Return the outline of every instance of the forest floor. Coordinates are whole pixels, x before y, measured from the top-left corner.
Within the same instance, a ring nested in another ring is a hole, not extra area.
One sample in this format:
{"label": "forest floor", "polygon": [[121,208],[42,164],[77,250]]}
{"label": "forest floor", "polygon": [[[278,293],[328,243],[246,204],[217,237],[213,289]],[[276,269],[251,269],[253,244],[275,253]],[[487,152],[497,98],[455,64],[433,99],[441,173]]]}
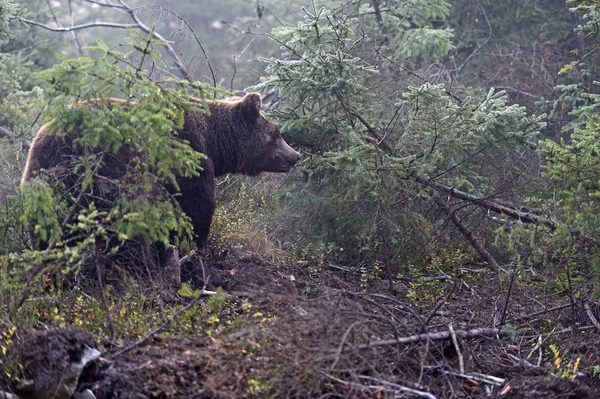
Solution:
{"label": "forest floor", "polygon": [[[79,379],[78,390],[91,389],[96,398],[241,398],[245,397],[346,398],[401,398],[405,397],[446,398],[600,398],[600,378],[593,375],[593,367],[600,364],[599,331],[584,326],[591,324],[582,305],[551,301],[555,297],[535,285],[513,280],[510,298],[506,303],[506,283],[476,265],[464,266],[463,280],[406,281],[394,284],[391,291],[387,281],[375,278],[365,283],[355,271],[323,268],[311,274],[305,265],[266,261],[254,253],[244,251],[205,265],[205,274],[232,296],[218,315],[222,326],[207,333],[179,335],[166,329],[125,353],[117,354],[123,348],[105,343],[100,357],[88,365]],[[49,351],[59,341],[79,348],[96,338],[73,328],[47,331],[43,340],[30,338],[24,330],[19,335],[31,353],[39,355]],[[244,298],[252,311],[237,312]],[[554,343],[561,353],[554,356],[548,347]],[[494,331],[504,316],[505,329]],[[32,337],[40,333],[29,331]]]}

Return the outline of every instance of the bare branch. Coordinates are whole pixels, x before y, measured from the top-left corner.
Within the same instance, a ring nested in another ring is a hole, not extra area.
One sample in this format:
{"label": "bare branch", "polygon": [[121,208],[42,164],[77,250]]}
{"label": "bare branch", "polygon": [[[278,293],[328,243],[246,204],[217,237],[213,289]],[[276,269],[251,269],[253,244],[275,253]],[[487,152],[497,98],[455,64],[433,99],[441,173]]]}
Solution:
{"label": "bare branch", "polygon": [[[73,41],[77,50],[78,55],[79,57],[83,57],[84,56],[83,47],[75,30],[72,30],[71,33]],[[72,7],[72,0],[69,0],[68,3],[69,10],[70,24],[74,26],[74,19]]]}
{"label": "bare branch", "polygon": [[493,30],[485,9],[483,6],[483,3],[480,2],[480,9],[483,15],[488,27],[488,37],[481,43],[478,46],[462,63],[456,70],[457,73],[460,73],[461,71],[468,62],[491,40]]}
{"label": "bare branch", "polygon": [[116,9],[126,9],[127,7],[107,1],[88,0],[84,0],[90,3],[98,5],[104,7],[108,7]]}
{"label": "bare branch", "polygon": [[494,86],[495,89],[500,90],[512,91],[525,96],[538,100],[542,98],[542,96],[533,94],[510,86]]}
{"label": "bare branch", "polygon": [[[154,30],[153,35],[155,39],[163,41],[163,45],[166,49],[169,54],[174,60],[177,67],[183,75],[185,79],[191,82],[192,80],[191,76],[188,73],[186,68],[178,55],[168,41],[161,35]],[[140,20],[137,16],[134,9],[130,7],[125,3],[121,0],[118,1],[124,8],[127,13],[136,23],[136,27],[147,33],[151,33],[151,29]]]}
{"label": "bare branch", "polygon": [[204,47],[197,36],[194,31],[186,20],[177,14],[170,10],[161,6],[154,6],[159,8],[163,11],[168,12],[176,17],[189,29],[193,36],[197,44],[202,52],[205,59],[213,81],[213,86],[217,88],[217,81],[216,74],[209,59],[208,55]]}
{"label": "bare branch", "polygon": [[[119,0],[120,4],[116,4],[109,1],[87,0],[87,2],[101,6],[115,9],[127,13],[133,20],[135,24],[127,24],[107,22],[101,21],[63,27],[59,26],[55,27],[35,21],[23,18],[22,21],[30,25],[40,27],[53,32],[73,32],[79,30],[95,27],[103,27],[123,29],[133,28],[141,30],[148,34],[152,32],[153,38],[162,41],[162,45],[173,60],[177,68],[186,80],[192,82],[193,80],[182,60],[173,47],[162,35],[155,31],[153,32],[147,25],[142,22],[136,14],[137,8],[132,8],[123,1]],[[193,32],[192,28],[185,20],[175,13],[160,6],[161,10],[165,10],[179,18],[190,29],[206,60],[211,74],[214,86],[217,87],[216,76],[205,50],[198,38]]]}
{"label": "bare branch", "polygon": [[66,27],[54,27],[35,21],[22,18],[20,19],[27,24],[44,28],[44,29],[55,32],[68,32],[90,28],[95,27],[106,27],[123,29],[132,28],[139,28],[139,26],[135,24],[125,24],[106,22],[101,21],[88,23]]}
{"label": "bare branch", "polygon": [[414,179],[420,184],[432,187],[440,191],[446,192],[453,197],[461,199],[489,209],[493,211],[510,217],[525,223],[541,223],[550,227],[554,227],[554,222],[548,219],[541,217],[530,212],[525,212],[482,198],[476,196],[456,189],[454,187],[426,179],[418,176]]}

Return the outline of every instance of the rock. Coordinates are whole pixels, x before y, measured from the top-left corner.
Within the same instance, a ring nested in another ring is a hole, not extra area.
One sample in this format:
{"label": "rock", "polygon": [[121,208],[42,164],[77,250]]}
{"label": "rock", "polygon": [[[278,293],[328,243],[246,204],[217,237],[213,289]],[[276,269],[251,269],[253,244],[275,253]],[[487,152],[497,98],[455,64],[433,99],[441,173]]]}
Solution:
{"label": "rock", "polygon": [[0,399],[19,399],[19,396],[16,395],[2,390],[0,390]]}
{"label": "rock", "polygon": [[95,347],[95,340],[91,334],[75,328],[38,331],[26,336],[20,344],[21,360],[25,367],[24,370],[25,378],[16,390],[20,397],[26,399],[32,398],[41,399],[70,399],[77,388],[78,381],[82,371],[87,364],[100,356],[100,352]]}
{"label": "rock", "polygon": [[90,389],[87,389],[81,392],[77,392],[73,395],[73,399],[96,399],[96,397]]}

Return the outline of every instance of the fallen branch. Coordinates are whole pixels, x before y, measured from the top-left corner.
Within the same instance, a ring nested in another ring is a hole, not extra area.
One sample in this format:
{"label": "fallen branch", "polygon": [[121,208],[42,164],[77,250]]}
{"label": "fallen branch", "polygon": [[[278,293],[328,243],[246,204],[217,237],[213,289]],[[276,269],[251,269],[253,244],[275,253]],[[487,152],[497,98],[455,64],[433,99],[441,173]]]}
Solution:
{"label": "fallen branch", "polygon": [[587,326],[576,327],[576,328],[571,327],[558,331],[557,331],[553,333],[557,335],[560,334],[568,334],[566,333],[572,334],[574,330],[575,331],[579,332],[590,331],[598,328],[594,325],[591,325]]}
{"label": "fallen branch", "polygon": [[478,373],[474,373],[470,375],[463,372],[456,372],[445,370],[439,370],[439,366],[424,366],[424,369],[439,371],[445,374],[467,379],[495,386],[501,386],[505,383],[505,379],[493,376]]}
{"label": "fallen branch", "polygon": [[413,389],[396,384],[385,381],[382,381],[372,377],[364,376],[358,376],[359,378],[368,379],[377,382],[381,385],[366,385],[358,383],[346,381],[340,379],[335,377],[328,374],[323,373],[324,376],[344,386],[353,388],[357,388],[362,390],[366,390],[387,391],[396,392],[400,391],[428,399],[438,399],[433,395],[426,392]]}
{"label": "fallen branch", "polygon": [[[377,340],[358,346],[359,349],[365,349],[378,346],[401,345],[415,343],[423,341],[435,341],[451,339],[451,333],[447,331],[433,333],[421,334],[387,340]],[[453,331],[457,338],[474,338],[486,336],[494,336],[503,334],[502,330],[498,328],[478,328],[480,329],[464,330],[459,330]]]}
{"label": "fallen branch", "polygon": [[[15,134],[11,131],[6,128],[2,127],[0,127],[0,138],[16,139],[17,138]],[[22,145],[25,149],[29,150],[31,146],[31,142],[29,140],[22,138],[18,139],[20,140]]]}
{"label": "fallen branch", "polygon": [[399,279],[403,281],[414,282],[412,281],[421,282],[425,282],[443,280],[453,280],[452,276],[447,275],[443,274],[445,275],[436,276],[424,277],[412,277],[400,276]]}

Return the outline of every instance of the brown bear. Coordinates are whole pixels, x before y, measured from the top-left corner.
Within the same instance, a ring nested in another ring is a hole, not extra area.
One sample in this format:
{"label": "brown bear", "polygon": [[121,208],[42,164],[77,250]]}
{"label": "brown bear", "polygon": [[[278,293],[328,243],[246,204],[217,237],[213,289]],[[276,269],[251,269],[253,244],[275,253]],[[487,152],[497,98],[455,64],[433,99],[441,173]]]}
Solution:
{"label": "brown bear", "polygon": [[[205,245],[215,208],[215,178],[230,173],[239,173],[249,175],[256,175],[262,172],[288,172],[302,156],[287,144],[282,138],[278,127],[261,113],[261,96],[257,93],[248,93],[242,98],[234,98],[218,102],[207,102],[211,113],[193,112],[186,112],[183,127],[176,137],[187,141],[193,149],[206,155],[201,175],[193,177],[178,177],[179,193],[177,199],[182,210],[190,217],[199,249]],[[49,134],[49,124],[45,124],[38,132],[32,143],[22,178],[23,183],[32,177],[32,172],[51,168],[60,164],[73,155],[73,151],[69,145],[65,146],[63,137]],[[109,173],[112,165],[102,168],[103,173]],[[123,100],[114,99],[113,102],[123,104]],[[175,193],[173,187],[167,187],[168,191]]]}

